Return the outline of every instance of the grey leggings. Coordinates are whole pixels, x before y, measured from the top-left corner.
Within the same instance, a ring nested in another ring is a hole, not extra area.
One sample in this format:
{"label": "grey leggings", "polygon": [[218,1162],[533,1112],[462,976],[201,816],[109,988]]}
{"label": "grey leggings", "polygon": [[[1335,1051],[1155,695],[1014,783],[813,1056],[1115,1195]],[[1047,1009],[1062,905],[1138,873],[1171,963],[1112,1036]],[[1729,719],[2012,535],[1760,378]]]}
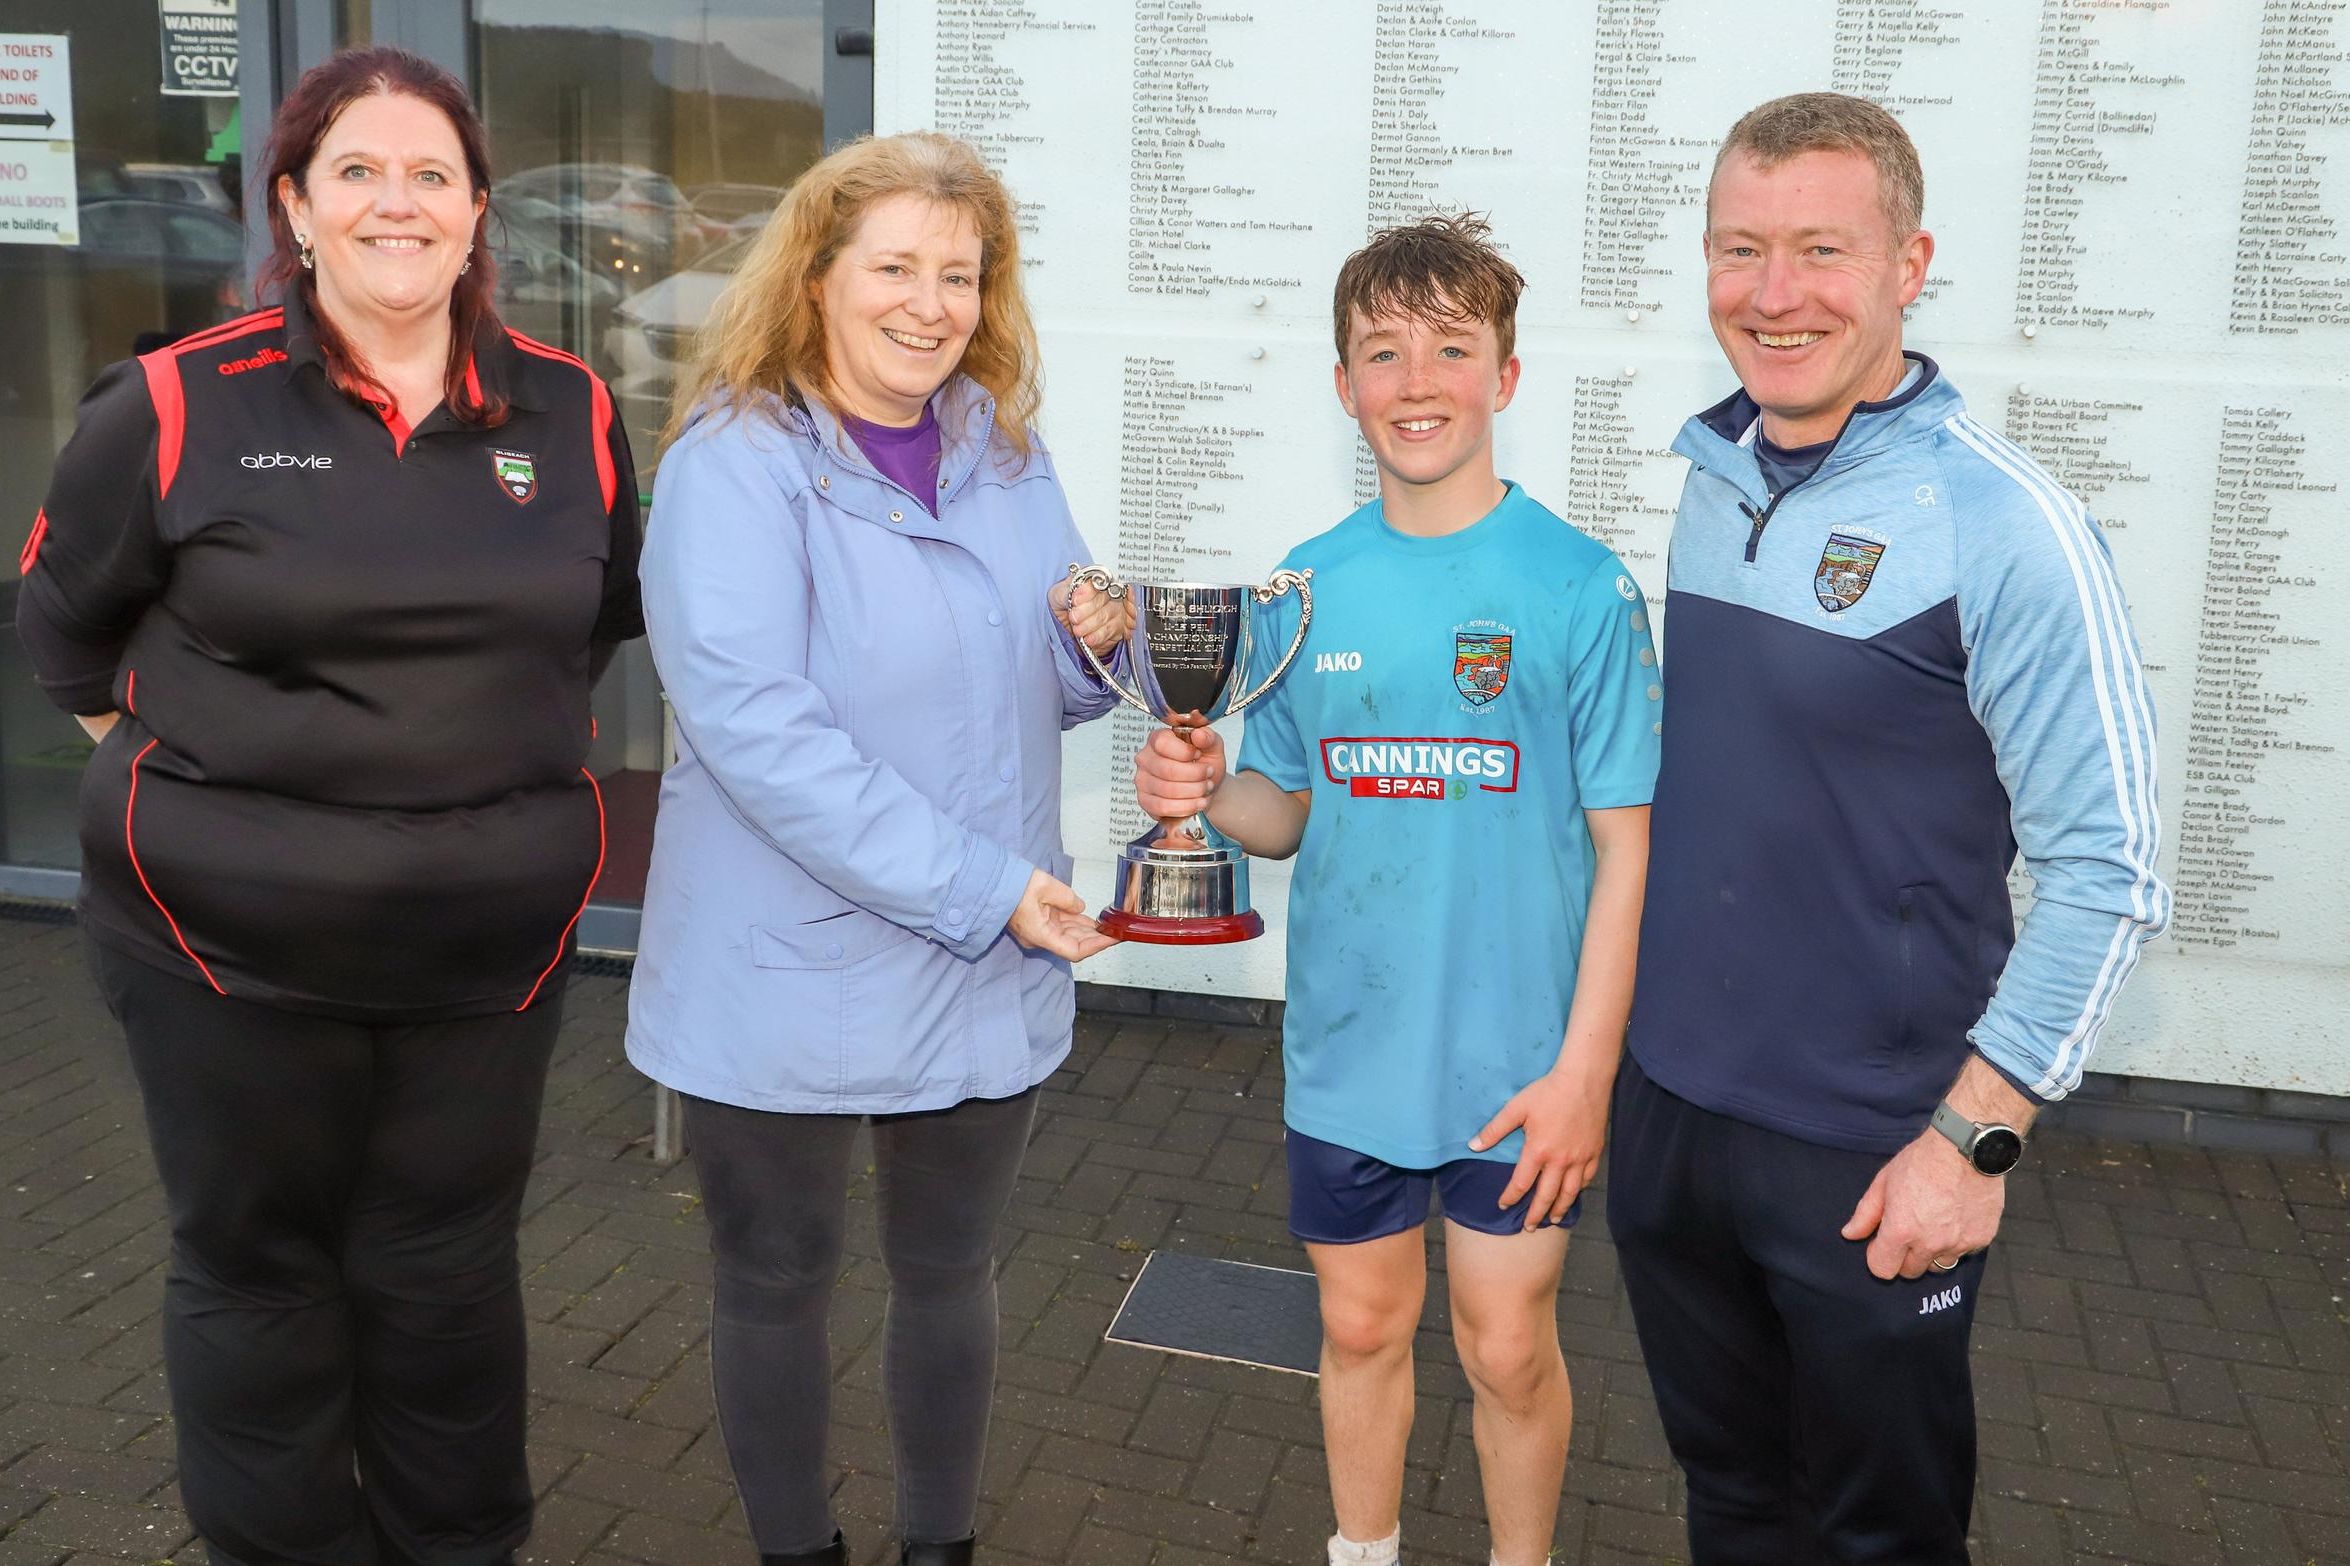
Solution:
{"label": "grey leggings", "polygon": [[[721,1429],[754,1541],[763,1554],[812,1551],[830,1542],[835,1527],[825,1453],[831,1376],[826,1311],[841,1265],[850,1151],[860,1116],[760,1112],[687,1096],[686,1123],[708,1211],[715,1264],[711,1365]],[[872,1117],[880,1246],[891,1284],[885,1324],[883,1372],[902,1538],[920,1542],[949,1542],[972,1534],[996,1365],[997,1321],[994,1245],[1033,1123],[1034,1089],[1011,1099],[969,1101],[942,1111]]]}

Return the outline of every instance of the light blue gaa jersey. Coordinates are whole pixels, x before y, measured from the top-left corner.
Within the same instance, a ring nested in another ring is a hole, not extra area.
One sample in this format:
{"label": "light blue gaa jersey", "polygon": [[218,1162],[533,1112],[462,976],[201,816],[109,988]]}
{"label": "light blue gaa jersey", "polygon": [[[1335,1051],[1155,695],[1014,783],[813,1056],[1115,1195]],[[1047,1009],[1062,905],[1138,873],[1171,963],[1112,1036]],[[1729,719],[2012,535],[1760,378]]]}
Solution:
{"label": "light blue gaa jersey", "polygon": [[[1376,501],[1292,552],[1283,565],[1313,571],[1314,616],[1305,645],[1279,686],[1246,712],[1240,766],[1313,796],[1288,905],[1285,1122],[1297,1131],[1404,1167],[1427,1168],[1472,1155],[1466,1143],[1513,1094],[1555,1064],[1571,1003],[1595,857],[1582,811],[1649,804],[1657,765],[1662,706],[1646,604],[1636,583],[1608,549],[1510,485],[1497,509],[1464,531],[1430,540],[1396,532]],[[1253,685],[1288,646],[1299,614],[1295,596],[1282,599],[1251,655]],[[1514,1162],[1523,1139],[1515,1133],[1481,1156]]]}

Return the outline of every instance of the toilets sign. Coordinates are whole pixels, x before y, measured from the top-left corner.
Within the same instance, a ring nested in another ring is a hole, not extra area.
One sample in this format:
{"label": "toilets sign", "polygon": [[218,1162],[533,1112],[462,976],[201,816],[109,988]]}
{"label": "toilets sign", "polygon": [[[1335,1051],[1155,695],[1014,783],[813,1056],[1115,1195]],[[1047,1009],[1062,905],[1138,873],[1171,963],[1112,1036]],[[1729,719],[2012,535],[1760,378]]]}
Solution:
{"label": "toilets sign", "polygon": [[78,207],[74,162],[74,127],[68,38],[64,35],[0,33],[0,244],[75,245],[78,241]]}

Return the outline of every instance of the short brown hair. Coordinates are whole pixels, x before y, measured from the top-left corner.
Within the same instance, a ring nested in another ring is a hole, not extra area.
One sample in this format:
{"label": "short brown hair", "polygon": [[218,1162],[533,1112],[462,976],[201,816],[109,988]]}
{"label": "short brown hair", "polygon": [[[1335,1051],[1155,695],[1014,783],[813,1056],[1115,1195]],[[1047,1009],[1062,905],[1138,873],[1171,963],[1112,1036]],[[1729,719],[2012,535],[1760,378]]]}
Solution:
{"label": "short brown hair", "polygon": [[1776,98],[1749,111],[1731,128],[1714,161],[1713,179],[1733,153],[1744,152],[1766,171],[1810,152],[1852,152],[1866,157],[1875,166],[1883,209],[1896,241],[1904,241],[1922,227],[1924,177],[1915,146],[1899,120],[1881,106],[1861,98],[1833,92],[1807,92]]}
{"label": "short brown hair", "polygon": [[707,397],[739,411],[765,392],[793,401],[818,400],[838,411],[840,400],[829,373],[824,322],[817,287],[872,206],[900,193],[916,196],[968,215],[981,243],[980,316],[957,369],[994,396],[996,429],[1023,459],[1041,402],[1038,344],[1022,288],[1017,207],[1005,184],[968,143],[936,132],[858,137],[802,172],[742,260],[696,336],[692,367],[679,383],[667,436],[675,438],[693,409]]}
{"label": "short brown hair", "polygon": [[1436,215],[1380,232],[1342,264],[1334,290],[1334,333],[1339,361],[1345,362],[1352,317],[1404,316],[1438,326],[1482,321],[1493,326],[1501,359],[1506,361],[1514,351],[1516,306],[1526,280],[1490,241],[1491,226],[1475,212]]}

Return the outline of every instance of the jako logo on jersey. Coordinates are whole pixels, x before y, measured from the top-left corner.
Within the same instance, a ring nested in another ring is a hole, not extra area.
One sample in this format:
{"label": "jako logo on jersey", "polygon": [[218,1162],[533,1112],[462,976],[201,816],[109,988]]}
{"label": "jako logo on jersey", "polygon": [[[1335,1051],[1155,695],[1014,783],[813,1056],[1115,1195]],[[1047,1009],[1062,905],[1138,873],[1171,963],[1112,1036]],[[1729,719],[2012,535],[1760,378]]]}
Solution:
{"label": "jako logo on jersey", "polygon": [[230,376],[265,367],[272,364],[285,362],[288,356],[278,349],[265,347],[253,356],[224,362],[217,366],[217,373],[223,376]]}
{"label": "jako logo on jersey", "polygon": [[1961,1297],[1961,1288],[1955,1285],[1949,1288],[1927,1296],[1921,1301],[1920,1315],[1931,1314],[1958,1305]]}
{"label": "jako logo on jersey", "polygon": [[1320,742],[1325,774],[1332,783],[1344,783],[1353,797],[1443,800],[1464,797],[1471,782],[1481,791],[1508,793],[1517,789],[1519,753],[1513,742],[1470,738],[1396,737],[1332,737]]}
{"label": "jako logo on jersey", "polygon": [[1315,654],[1314,673],[1359,672],[1364,664],[1360,651]]}
{"label": "jako logo on jersey", "polygon": [[279,452],[247,455],[240,458],[242,466],[251,469],[264,469],[290,467],[325,470],[333,466],[332,456],[314,454],[300,456]]}

